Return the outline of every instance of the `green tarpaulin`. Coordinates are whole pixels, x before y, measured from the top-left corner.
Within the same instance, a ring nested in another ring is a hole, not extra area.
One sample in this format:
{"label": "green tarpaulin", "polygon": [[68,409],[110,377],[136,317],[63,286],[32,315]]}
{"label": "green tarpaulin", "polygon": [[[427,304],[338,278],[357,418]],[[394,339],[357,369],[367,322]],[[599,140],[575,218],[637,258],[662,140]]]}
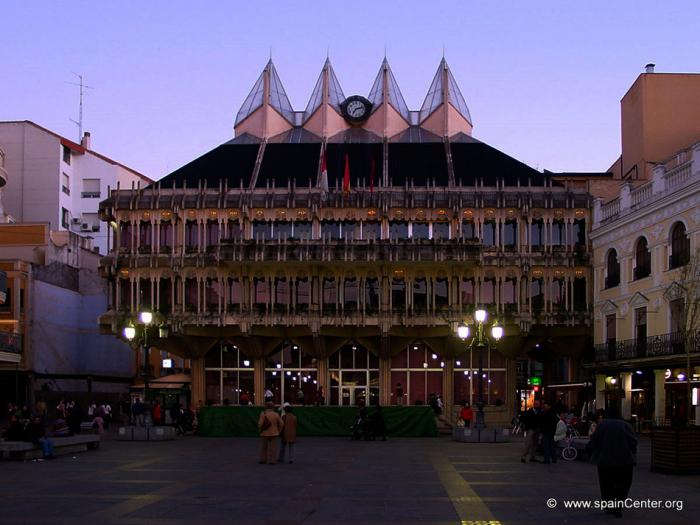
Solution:
{"label": "green tarpaulin", "polygon": [[[220,437],[238,436],[249,437],[258,435],[257,423],[262,407],[244,406],[230,406],[226,407],[202,407],[198,417],[198,433],[203,436]],[[358,407],[295,407],[294,412],[298,419],[298,436],[350,436],[352,426],[358,413]],[[438,435],[434,414],[430,407],[382,407],[388,435],[400,437],[432,437]],[[370,406],[369,411],[370,416],[374,413],[375,409]]]}

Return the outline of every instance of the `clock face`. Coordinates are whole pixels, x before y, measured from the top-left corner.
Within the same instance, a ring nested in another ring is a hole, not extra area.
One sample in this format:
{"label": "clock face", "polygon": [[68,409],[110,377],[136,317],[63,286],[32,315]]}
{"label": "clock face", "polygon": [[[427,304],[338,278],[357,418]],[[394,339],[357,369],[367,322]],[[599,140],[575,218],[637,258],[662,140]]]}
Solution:
{"label": "clock face", "polygon": [[372,108],[372,103],[362,96],[354,95],[347,98],[341,105],[342,113],[346,120],[352,123],[360,123],[366,120],[370,115]]}
{"label": "clock face", "polygon": [[358,119],[363,117],[366,112],[366,108],[363,102],[359,100],[352,100],[347,106],[346,110],[349,116]]}

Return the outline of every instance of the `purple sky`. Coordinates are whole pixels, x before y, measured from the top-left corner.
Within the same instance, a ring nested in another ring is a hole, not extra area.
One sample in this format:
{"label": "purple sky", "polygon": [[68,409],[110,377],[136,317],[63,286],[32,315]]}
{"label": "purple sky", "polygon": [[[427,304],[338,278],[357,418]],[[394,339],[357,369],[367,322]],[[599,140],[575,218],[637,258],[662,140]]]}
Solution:
{"label": "purple sky", "polygon": [[77,118],[78,99],[72,71],[81,73],[92,87],[85,101],[85,130],[92,132],[94,149],[157,179],[232,137],[235,114],[271,54],[293,105],[303,111],[328,51],[345,94],[367,95],[387,47],[387,56],[410,109],[419,109],[445,48],[446,58],[469,106],[474,123],[474,136],[540,170],[605,171],[619,153],[619,100],[648,62],[656,62],[658,72],[700,72],[700,39],[697,35],[700,2],[525,2],[441,2],[437,1],[347,2],[212,2],[173,1],[72,2],[5,0],[3,7],[0,95],[0,120],[31,120],[75,140],[78,128],[68,118]]}

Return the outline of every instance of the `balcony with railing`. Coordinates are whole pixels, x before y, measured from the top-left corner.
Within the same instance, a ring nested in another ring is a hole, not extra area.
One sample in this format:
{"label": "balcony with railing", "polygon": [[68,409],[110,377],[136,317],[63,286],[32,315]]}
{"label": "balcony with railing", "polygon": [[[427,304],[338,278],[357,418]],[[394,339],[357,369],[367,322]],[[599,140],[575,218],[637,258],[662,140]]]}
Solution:
{"label": "balcony with railing", "polygon": [[594,230],[599,226],[607,224],[635,211],[648,206],[673,193],[680,192],[690,185],[700,181],[700,162],[694,162],[700,155],[700,142],[691,148],[674,157],[665,163],[657,165],[652,172],[652,179],[644,184],[634,187],[630,181],[623,182],[618,197],[604,204],[597,200],[594,204],[593,217]]}
{"label": "balcony with railing", "polygon": [[140,246],[134,254],[129,248],[119,250],[119,258],[127,258],[121,262],[130,265],[142,266],[141,262],[128,259],[132,256],[136,255],[148,258],[143,264],[151,264],[150,257],[158,257],[167,260],[173,259],[205,257],[207,263],[224,265],[228,263],[243,262],[357,262],[363,261],[400,262],[471,262],[478,261],[482,252],[482,244],[477,240],[451,239],[395,240],[295,239],[266,240],[260,239],[224,239],[219,244],[208,246],[202,249],[192,246],[188,247],[176,246],[173,250],[160,247],[158,255],[150,246]]}
{"label": "balcony with railing", "polygon": [[605,362],[649,358],[661,358],[671,356],[686,355],[686,344],[690,345],[690,353],[700,353],[700,329],[686,340],[682,332],[678,332],[649,336],[643,339],[611,340],[594,346],[595,354],[595,362]]}

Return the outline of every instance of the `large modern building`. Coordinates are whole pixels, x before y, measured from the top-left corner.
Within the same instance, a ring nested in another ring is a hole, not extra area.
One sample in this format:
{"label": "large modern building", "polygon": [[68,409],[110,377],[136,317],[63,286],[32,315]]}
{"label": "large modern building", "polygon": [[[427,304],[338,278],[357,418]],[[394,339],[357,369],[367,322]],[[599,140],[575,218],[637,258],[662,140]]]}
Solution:
{"label": "large modern building", "polygon": [[611,169],[618,181],[612,198],[596,200],[591,238],[594,259],[595,351],[592,369],[595,374],[597,406],[619,405],[625,418],[638,420],[641,427],[670,421],[700,420],[700,406],[696,400],[700,382],[700,342],[698,321],[692,321],[689,309],[697,305],[697,260],[700,247],[700,84],[700,74],[657,74],[649,64],[646,73],[639,76],[622,100],[622,154]]}
{"label": "large modern building", "polygon": [[149,178],[93,150],[89,133],[85,133],[79,144],[29,121],[0,121],[0,146],[5,154],[5,168],[11,175],[3,191],[4,210],[15,222],[47,222],[54,231],[65,230],[90,239],[93,248],[104,254],[108,245],[107,228],[99,222],[98,207],[101,198],[107,195],[109,188],[139,186],[144,186],[153,182]]}
{"label": "large modern building", "polygon": [[345,95],[330,63],[326,60],[304,111],[294,110],[272,61],[267,64],[235,118],[235,137],[146,188],[114,190],[100,205],[101,218],[112,228],[114,241],[101,266],[110,283],[109,310],[100,318],[104,329],[119,336],[143,308],[157,311],[155,325],[169,328],[167,337],[153,328],[148,333],[149,345],[192,360],[192,402],[239,403],[243,395],[260,404],[268,387],[278,402],[316,399],[322,386],[325,404],[352,405],[361,397],[387,404],[424,404],[432,393],[442,394],[449,408],[463,400],[477,401],[478,355],[457,338],[454,330],[481,305],[505,327],[506,338],[483,354],[484,397],[491,420],[509,421],[517,405],[533,394],[527,376],[543,376],[557,388],[580,387],[578,361],[589,342],[591,276],[587,240],[592,200],[575,175],[541,173],[473,137],[473,119],[450,68],[442,59],[421,108],[411,111],[385,58],[367,97]]}

